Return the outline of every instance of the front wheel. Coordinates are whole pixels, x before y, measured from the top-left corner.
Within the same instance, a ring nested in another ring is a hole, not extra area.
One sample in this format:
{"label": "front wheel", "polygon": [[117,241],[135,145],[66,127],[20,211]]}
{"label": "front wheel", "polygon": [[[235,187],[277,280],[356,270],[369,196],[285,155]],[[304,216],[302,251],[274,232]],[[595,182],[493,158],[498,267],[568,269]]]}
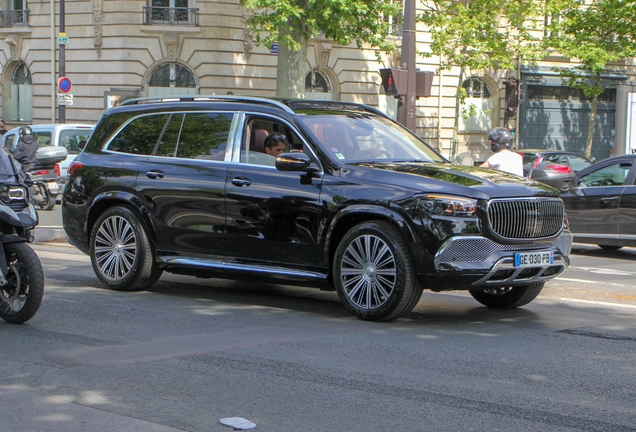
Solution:
{"label": "front wheel", "polygon": [[132,211],[125,207],[117,206],[110,208],[100,215],[93,228],[90,239],[90,255],[93,268],[96,274],[110,289],[126,291],[142,290],[151,286],[158,280],[162,272],[155,262],[153,250],[151,246],[144,226]]}
{"label": "front wheel", "polygon": [[10,323],[22,324],[32,318],[38,310],[42,302],[44,290],[44,276],[41,264],[37,255],[26,243],[9,243],[4,245],[4,248],[8,266],[8,272],[6,276],[7,284],[0,287],[0,318]]}
{"label": "front wheel", "polygon": [[395,319],[411,311],[421,298],[423,289],[417,279],[412,258],[402,233],[390,223],[382,221],[371,221],[358,224],[349,230],[341,240],[335,252],[333,263],[333,274],[335,286],[341,301],[353,314],[362,319],[372,321],[386,321]]}
{"label": "front wheel", "polygon": [[539,283],[510,287],[505,287],[489,288],[477,291],[469,291],[473,298],[482,304],[488,307],[501,309],[508,308],[515,308],[523,306],[534,300],[540,293],[544,286],[544,282]]}

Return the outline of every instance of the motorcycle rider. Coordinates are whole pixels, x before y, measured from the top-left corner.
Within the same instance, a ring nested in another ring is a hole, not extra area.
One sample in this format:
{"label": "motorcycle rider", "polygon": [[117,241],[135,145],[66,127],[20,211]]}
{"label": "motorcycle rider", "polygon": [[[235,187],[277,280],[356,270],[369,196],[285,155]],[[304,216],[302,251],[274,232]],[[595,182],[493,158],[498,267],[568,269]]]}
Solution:
{"label": "motorcycle rider", "polygon": [[523,177],[523,157],[512,150],[514,138],[510,130],[506,128],[498,128],[493,130],[489,133],[488,138],[491,142],[491,150],[495,153],[479,166],[481,167],[492,168],[498,170],[503,171]]}
{"label": "motorcycle rider", "polygon": [[18,130],[19,140],[13,155],[16,160],[21,164],[24,172],[28,171],[35,166],[36,160],[36,153],[38,149],[38,145],[33,136],[33,133],[31,128],[27,126],[23,126]]}

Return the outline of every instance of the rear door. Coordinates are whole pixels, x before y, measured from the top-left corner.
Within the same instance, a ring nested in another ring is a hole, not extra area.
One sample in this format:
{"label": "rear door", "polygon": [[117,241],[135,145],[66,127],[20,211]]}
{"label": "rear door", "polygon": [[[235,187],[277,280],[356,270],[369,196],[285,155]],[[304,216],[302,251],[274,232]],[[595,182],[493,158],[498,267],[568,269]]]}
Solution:
{"label": "rear door", "polygon": [[631,171],[625,182],[625,188],[623,189],[619,204],[619,238],[623,241],[630,243],[632,245],[636,245],[636,164],[631,162],[625,162],[625,167],[631,163]]}
{"label": "rear door", "polygon": [[235,113],[229,112],[194,112],[184,113],[177,112],[169,114],[161,114],[162,122],[161,132],[152,154],[140,168],[136,184],[136,191],[145,202],[157,235],[158,249],[169,252],[175,252],[185,255],[200,254],[218,256],[225,254],[224,228],[225,224],[225,180],[229,162],[225,160],[229,141],[233,133]]}

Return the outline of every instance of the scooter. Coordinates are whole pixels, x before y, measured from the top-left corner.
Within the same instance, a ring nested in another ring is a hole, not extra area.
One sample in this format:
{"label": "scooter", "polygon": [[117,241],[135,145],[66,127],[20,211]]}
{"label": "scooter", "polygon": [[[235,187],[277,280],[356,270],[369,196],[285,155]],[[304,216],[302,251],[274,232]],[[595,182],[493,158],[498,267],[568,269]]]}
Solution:
{"label": "scooter", "polygon": [[61,192],[58,181],[60,174],[59,162],[65,160],[68,155],[67,149],[63,147],[52,146],[39,147],[36,153],[36,165],[30,170],[27,173],[33,183],[29,189],[31,197],[31,201],[42,210],[52,210],[55,206],[58,196]]}
{"label": "scooter", "polygon": [[41,264],[37,255],[27,243],[33,241],[34,237],[32,231],[39,222],[38,215],[30,199],[29,190],[30,182],[22,170],[20,164],[8,153],[4,149],[0,149],[0,318],[10,323],[24,323],[33,317],[40,307],[44,292],[44,275]]}

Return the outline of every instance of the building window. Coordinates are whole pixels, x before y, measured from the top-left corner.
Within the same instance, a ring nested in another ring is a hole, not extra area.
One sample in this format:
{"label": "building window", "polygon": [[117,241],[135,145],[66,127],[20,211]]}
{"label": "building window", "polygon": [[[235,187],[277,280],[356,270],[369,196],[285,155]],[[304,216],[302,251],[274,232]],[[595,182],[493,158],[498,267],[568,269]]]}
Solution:
{"label": "building window", "polygon": [[476,132],[489,131],[492,127],[492,108],[493,106],[492,93],[488,85],[483,79],[476,77],[471,77],[464,81],[463,88],[466,90],[467,96],[462,107],[462,114],[460,117],[460,130],[467,132]]}
{"label": "building window", "polygon": [[148,96],[193,95],[198,94],[197,84],[194,74],[185,66],[175,63],[166,63],[156,68],[152,73],[148,81]]}
{"label": "building window", "polygon": [[193,7],[194,0],[150,0],[150,5],[144,8],[144,24],[148,25],[155,24],[180,25],[198,25],[198,9]]}
{"label": "building window", "polygon": [[14,0],[10,2],[11,6],[7,8],[0,6],[0,28],[23,26],[28,26],[28,13],[26,0]]}
{"label": "building window", "polygon": [[5,120],[28,122],[32,122],[32,84],[30,72],[26,64],[21,62],[16,65],[11,74],[11,81],[8,90],[3,96],[3,111],[2,115]]}
{"label": "building window", "polygon": [[334,99],[331,82],[326,73],[317,68],[315,68],[307,74],[305,82],[305,94],[306,98],[311,99],[329,100]]}

